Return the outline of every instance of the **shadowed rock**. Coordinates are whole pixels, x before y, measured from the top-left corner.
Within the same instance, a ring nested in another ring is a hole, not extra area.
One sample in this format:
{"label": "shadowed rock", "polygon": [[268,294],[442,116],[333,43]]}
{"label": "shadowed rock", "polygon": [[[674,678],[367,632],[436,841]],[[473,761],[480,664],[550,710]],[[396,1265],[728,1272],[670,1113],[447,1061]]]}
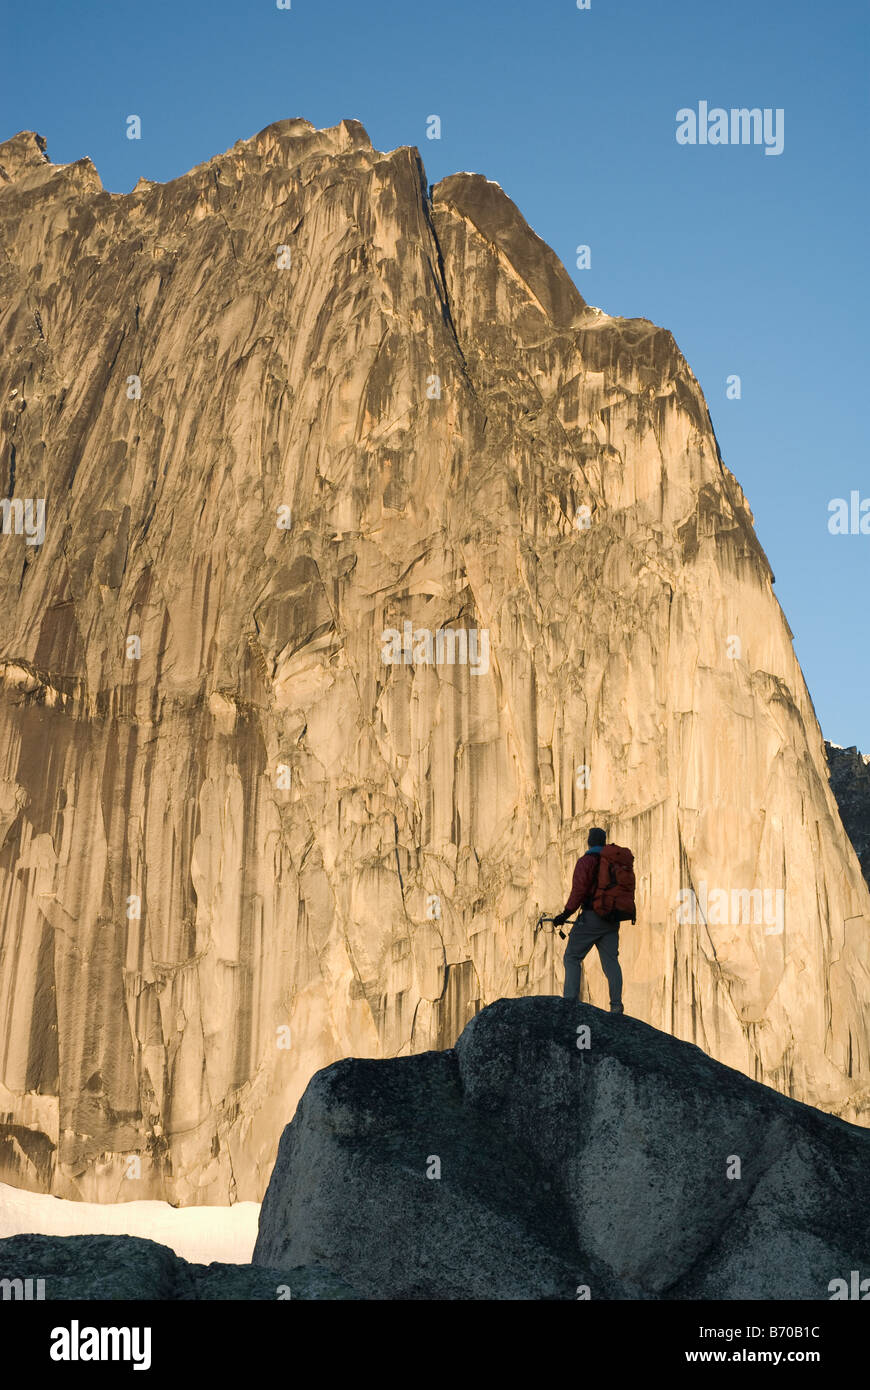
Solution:
{"label": "shadowed rock", "polygon": [[870,757],[859,752],[858,747],[843,748],[827,742],[825,748],[830,769],[831,785],[838,804],[844,827],[851,840],[857,854],[866,880],[870,883]]}
{"label": "shadowed rock", "polygon": [[[290,1297],[296,1300],[352,1299],[360,1297],[341,1280],[325,1269],[271,1270],[250,1266],[213,1263],[207,1266],[188,1263],[165,1246],[137,1237],[87,1235],[64,1237],[21,1235],[0,1241],[0,1280],[44,1280],[44,1300],[140,1300],[159,1301],[248,1300],[267,1301]],[[13,1285],[2,1285],[1,1299],[8,1300],[24,1297]]]}
{"label": "shadowed rock", "polygon": [[594,1299],[828,1299],[830,1281],[858,1268],[870,1275],[870,1134],[792,1100],[712,1060],[698,1049],[637,1021],[557,999],[537,997],[493,1004],[468,1023],[454,1050],[389,1061],[344,1060],[316,1074],[284,1134],[261,1214],[254,1264],[326,1264],[371,1298],[575,1299],[583,1285]]}

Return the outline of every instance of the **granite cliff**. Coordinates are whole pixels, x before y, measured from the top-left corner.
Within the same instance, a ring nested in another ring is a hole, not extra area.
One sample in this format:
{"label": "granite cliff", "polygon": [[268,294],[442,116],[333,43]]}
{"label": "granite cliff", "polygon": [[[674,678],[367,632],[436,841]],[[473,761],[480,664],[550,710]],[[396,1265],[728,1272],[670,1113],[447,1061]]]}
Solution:
{"label": "granite cliff", "polygon": [[[167,184],[108,194],[89,160],[54,166],[40,137],[24,132],[0,146],[0,492],[4,493],[0,565],[0,1180],[92,1201],[158,1197],[186,1205],[261,1198],[282,1128],[315,1070],[343,1056],[393,1057],[452,1045],[476,1010],[498,998],[559,990],[562,962],[532,927],[540,908],[560,908],[587,826],[601,822],[638,857],[639,922],[622,936],[627,1010],[777,1089],[848,1119],[867,1123],[870,895],[832,796],[821,735],[742,490],[721,459],[702,391],[667,330],[593,309],[498,185],[460,173],[429,189],[417,151],[378,152],[353,120],[324,131],[287,119]],[[604,1001],[596,962],[583,997]]]}

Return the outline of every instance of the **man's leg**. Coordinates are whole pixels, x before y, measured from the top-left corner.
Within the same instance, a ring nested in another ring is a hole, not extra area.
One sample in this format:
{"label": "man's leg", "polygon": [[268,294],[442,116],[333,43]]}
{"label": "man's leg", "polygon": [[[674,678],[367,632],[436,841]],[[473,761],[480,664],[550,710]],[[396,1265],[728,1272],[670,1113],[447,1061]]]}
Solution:
{"label": "man's leg", "polygon": [[608,982],[610,997],[610,1006],[611,1012],[623,1013],[622,998],[623,977],[618,958],[618,947],[619,933],[618,928],[600,936],[596,943],[602,967]]}
{"label": "man's leg", "polygon": [[563,997],[575,1002],[579,1001],[581,981],[581,963],[595,942],[596,932],[583,925],[583,913],[572,928],[564,954],[565,976]]}

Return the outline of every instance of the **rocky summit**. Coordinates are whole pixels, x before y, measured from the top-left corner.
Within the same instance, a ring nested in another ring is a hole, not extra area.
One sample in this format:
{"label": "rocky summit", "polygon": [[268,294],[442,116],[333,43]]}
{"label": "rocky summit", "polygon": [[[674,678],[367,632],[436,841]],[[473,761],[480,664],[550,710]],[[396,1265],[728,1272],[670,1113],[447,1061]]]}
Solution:
{"label": "rocky summit", "polygon": [[[406,1058],[383,1074],[431,1077],[433,1105],[461,1106],[451,1048],[470,1019],[492,1001],[559,991],[562,959],[534,921],[564,903],[575,857],[593,823],[637,855],[639,922],[621,933],[627,1011],[783,1093],[863,1124],[870,1110],[870,895],[832,795],[822,738],[743,491],[722,461],[700,386],[666,329],[592,308],[501,188],[478,174],[456,174],[430,188],[416,150],[377,151],[355,120],[321,132],[299,119],[280,121],[174,181],[108,194],[90,160],[51,164],[43,138],[25,131],[0,146],[0,1147],[0,1181],[88,1201],[162,1198],[184,1206],[262,1198],[282,1128],[314,1072],[341,1057]],[[557,1291],[584,1273],[598,1289],[739,1283],[723,1247],[708,1270],[697,1230],[655,1273],[669,1207],[622,1264],[614,1209],[577,1229],[588,1259],[580,1275],[554,1167],[548,1196],[517,1151],[509,1177],[524,1221],[540,1211],[544,1234],[514,1276]],[[716,1149],[709,1209],[724,1218],[750,1183],[720,1184],[725,1156],[753,1138],[739,1129]],[[461,1201],[484,1203],[499,1150],[476,1138]],[[355,1061],[315,1082],[308,1111],[352,1077],[382,1075]],[[421,1147],[450,1163],[447,1138],[417,1105]],[[586,1059],[565,1054],[603,1086],[623,1064]],[[584,999],[605,1002],[598,962],[587,970]],[[421,1203],[442,1203],[449,1179],[421,1187]],[[444,1287],[436,1254],[421,1286]],[[503,1005],[464,1040],[489,1035]],[[794,1236],[798,1266],[816,1235]]]}
{"label": "rocky summit", "polygon": [[494,1003],[468,1024],[454,1049],[387,1061],[344,1059],[314,1076],[284,1134],[262,1210],[254,1266],[315,1265],[333,1270],[368,1299],[831,1299],[851,1287],[852,1270],[870,1270],[870,1133],[784,1097],[709,1058],[699,1049],[630,1018],[557,999],[540,997]]}
{"label": "rocky summit", "polygon": [[61,1300],[526,1300],[541,1301],[824,1300],[859,1298],[870,1263],[870,1132],[793,1101],[637,1020],[547,996],[493,1003],[467,1024],[454,1049],[394,1059],[344,1059],[314,1075],[281,1139],[251,1264],[192,1264],[152,1241],[126,1236],[18,1236],[0,1242],[2,1298]]}

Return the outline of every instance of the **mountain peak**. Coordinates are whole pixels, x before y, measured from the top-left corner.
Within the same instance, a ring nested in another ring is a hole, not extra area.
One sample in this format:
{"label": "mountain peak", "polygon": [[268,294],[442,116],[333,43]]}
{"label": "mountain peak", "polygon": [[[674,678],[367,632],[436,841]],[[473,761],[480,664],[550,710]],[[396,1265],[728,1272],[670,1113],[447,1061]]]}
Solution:
{"label": "mountain peak", "polygon": [[559,327],[573,327],[586,315],[587,305],[556,254],[532,229],[517,207],[499,184],[478,173],[461,172],[445,177],[432,190],[432,204],[446,206],[469,220],[487,241],[500,248],[514,271],[532,292],[548,318]]}
{"label": "mountain peak", "polygon": [[4,176],[6,182],[12,181],[33,169],[42,167],[50,162],[45,152],[47,143],[44,137],[33,131],[23,130],[0,144],[0,175]]}

